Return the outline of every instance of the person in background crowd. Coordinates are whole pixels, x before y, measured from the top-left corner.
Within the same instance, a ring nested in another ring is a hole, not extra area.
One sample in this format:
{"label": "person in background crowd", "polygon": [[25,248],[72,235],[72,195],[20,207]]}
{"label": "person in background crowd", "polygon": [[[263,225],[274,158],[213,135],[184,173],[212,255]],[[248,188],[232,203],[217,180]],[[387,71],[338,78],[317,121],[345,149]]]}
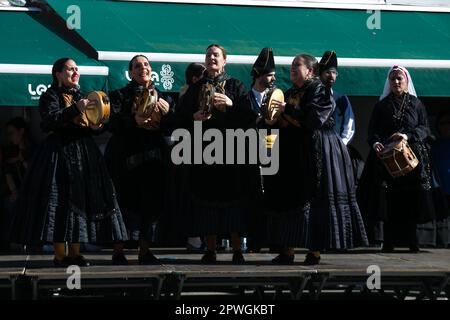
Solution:
{"label": "person in background crowd", "polygon": [[[184,95],[190,87],[197,82],[202,78],[206,68],[203,64],[199,63],[190,63],[185,71],[185,78],[186,84],[181,88],[178,100],[178,105],[182,105]],[[184,212],[188,221],[186,225],[192,224],[192,206],[189,200],[190,200],[189,193],[187,189],[183,189],[185,190],[180,190],[180,205],[178,208],[178,212]],[[185,230],[188,234],[186,246],[189,251],[203,251],[204,247],[201,237],[190,234],[188,230],[190,230],[193,228],[188,226]],[[180,187],[184,188],[187,187],[189,173],[188,171],[188,167],[182,165],[178,167],[180,170],[179,172],[181,180]]]}
{"label": "person in background crowd", "polygon": [[419,225],[417,231],[420,245],[426,245],[436,247],[448,247],[450,244],[450,179],[450,111],[446,110],[441,110],[436,118],[436,123],[437,139],[432,143],[431,152],[433,168],[433,172],[435,176],[433,180],[433,197],[436,208],[436,219],[431,222]]}
{"label": "person in background crowd", "polygon": [[178,98],[178,102],[177,105],[181,105],[183,101],[183,98],[185,94],[188,90],[190,86],[191,86],[197,82],[202,78],[206,68],[203,64],[199,63],[190,63],[186,69],[185,72],[185,84],[180,90]]}
{"label": "person in background crowd", "polygon": [[[263,48],[254,63],[251,72],[252,80],[252,87],[243,98],[239,102],[240,106],[239,111],[240,112],[239,121],[242,122],[241,126],[245,129],[252,129],[265,128],[265,111],[263,104],[268,100],[274,86],[275,79],[275,67],[274,56],[272,48]],[[267,242],[267,234],[270,230],[267,225],[267,217],[264,211],[263,198],[262,178],[260,172],[260,168],[258,164],[253,165],[249,164],[242,167],[242,174],[245,178],[243,180],[245,184],[245,194],[248,222],[247,221],[248,237],[248,253],[258,253],[263,245],[270,245]],[[271,193],[267,198],[277,196]],[[249,153],[245,159],[251,159]],[[247,152],[251,149],[247,144]],[[277,202],[275,199],[273,205]],[[263,177],[269,179],[271,177]]]}
{"label": "person in background crowd", "polygon": [[326,51],[323,55],[319,63],[319,73],[322,83],[331,91],[336,104],[335,109],[333,113],[333,117],[335,121],[335,125],[334,129],[341,138],[346,146],[348,145],[355,133],[355,117],[352,108],[352,106],[347,96],[338,92],[332,88],[336,82],[338,75],[338,65],[337,56],[335,51]]}
{"label": "person in background crowd", "polygon": [[[9,239],[13,210],[17,200],[19,193],[22,184],[34,150],[35,146],[31,138],[28,124],[23,117],[15,117],[7,122],[5,127],[8,141],[8,145],[5,149],[4,166],[4,173],[6,188],[4,207],[5,211],[4,218],[2,223],[3,229],[2,235],[6,241]],[[11,244],[9,248],[13,251],[22,251],[22,247],[17,244]]]}

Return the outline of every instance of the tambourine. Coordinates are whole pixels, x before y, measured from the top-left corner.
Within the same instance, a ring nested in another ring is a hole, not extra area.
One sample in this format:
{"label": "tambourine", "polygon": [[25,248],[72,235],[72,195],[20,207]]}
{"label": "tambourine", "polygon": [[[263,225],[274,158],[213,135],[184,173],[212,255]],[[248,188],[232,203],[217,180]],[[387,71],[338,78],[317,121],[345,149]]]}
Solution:
{"label": "tambourine", "polygon": [[93,91],[88,94],[87,98],[91,101],[95,101],[95,105],[88,106],[85,112],[85,115],[88,121],[88,125],[91,127],[97,128],[108,120],[110,115],[110,101],[108,97],[105,92],[99,91]]}
{"label": "tambourine", "polygon": [[282,102],[284,101],[284,95],[282,90],[275,88],[268,91],[261,106],[262,111],[265,116],[266,119],[270,121],[278,117],[279,113],[279,108],[272,102],[275,100]]}
{"label": "tambourine", "polygon": [[137,107],[137,112],[140,114],[144,114],[146,113],[151,114],[154,112],[158,98],[158,94],[157,90],[153,89],[145,89],[142,91],[142,95],[138,98]]}
{"label": "tambourine", "polygon": [[142,90],[139,90],[135,98],[135,109],[138,115],[144,116],[148,117],[148,124],[144,126],[137,126],[148,129],[155,130],[160,128],[160,124],[162,117],[161,110],[157,106],[158,98],[158,91],[152,87],[150,88],[142,88]]}

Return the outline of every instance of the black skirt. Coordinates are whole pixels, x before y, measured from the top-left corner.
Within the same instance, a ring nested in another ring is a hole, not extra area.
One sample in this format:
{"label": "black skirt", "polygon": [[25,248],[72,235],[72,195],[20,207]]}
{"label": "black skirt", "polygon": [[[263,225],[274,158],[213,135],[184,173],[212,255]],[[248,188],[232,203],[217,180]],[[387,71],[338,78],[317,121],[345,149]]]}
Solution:
{"label": "black skirt", "polygon": [[202,235],[228,235],[232,233],[236,233],[243,234],[246,230],[246,210],[242,207],[224,207],[210,206],[194,203],[193,210],[192,225],[191,234]]}
{"label": "black skirt", "polygon": [[311,191],[311,198],[303,208],[304,221],[303,225],[302,246],[312,250],[333,249],[348,249],[360,246],[367,246],[368,242],[363,220],[356,199],[356,188],[352,163],[346,146],[332,128],[324,128],[314,132],[312,140],[312,152],[305,151],[305,158],[311,157],[303,167],[306,177],[311,177],[304,182],[312,181],[316,183],[304,185],[303,192],[308,194],[308,187]]}
{"label": "black skirt", "polygon": [[347,249],[359,246],[367,246],[368,242],[362,217],[356,200],[355,185],[352,163],[346,147],[340,138],[331,130],[319,130],[316,134],[312,144],[313,148],[309,153],[307,149],[302,150],[303,158],[301,171],[305,177],[301,192],[306,196],[306,201],[300,205],[286,210],[267,210],[269,223],[267,232],[270,236],[269,240],[271,244],[289,247],[299,246],[313,250],[334,249]]}
{"label": "black skirt", "polygon": [[167,153],[163,144],[162,136],[158,133],[148,132],[139,129],[132,138],[126,139],[128,136],[113,135],[109,141],[105,151],[106,164],[117,191],[117,199],[124,218],[129,240],[137,241],[142,240],[153,242],[156,236],[154,232],[158,220],[164,209],[164,196],[167,189]]}
{"label": "black skirt", "polygon": [[41,244],[45,242],[71,242],[110,243],[127,239],[125,227],[116,197],[116,193],[101,153],[91,136],[86,134],[82,134],[63,138],[57,134],[51,134],[37,150],[25,179],[15,211],[11,229],[11,241],[26,244]]}
{"label": "black skirt", "polygon": [[425,224],[440,217],[444,219],[444,212],[449,212],[442,197],[442,193],[438,188],[434,188],[431,176],[431,167],[426,147],[423,143],[411,143],[410,145],[419,160],[419,165],[411,172],[404,176],[395,178],[391,177],[382,163],[378,158],[373,150],[369,153],[358,188],[358,202],[361,207],[368,231],[371,243],[383,241],[385,236],[380,221],[385,227],[388,222],[393,229],[397,230],[396,241],[400,246],[408,242],[405,237],[400,234],[405,225]]}
{"label": "black skirt", "polygon": [[303,228],[304,224],[304,208],[300,207],[281,211],[266,210],[265,213],[267,224],[266,228],[267,242],[268,246],[289,247],[304,247],[304,240],[303,238],[304,232]]}

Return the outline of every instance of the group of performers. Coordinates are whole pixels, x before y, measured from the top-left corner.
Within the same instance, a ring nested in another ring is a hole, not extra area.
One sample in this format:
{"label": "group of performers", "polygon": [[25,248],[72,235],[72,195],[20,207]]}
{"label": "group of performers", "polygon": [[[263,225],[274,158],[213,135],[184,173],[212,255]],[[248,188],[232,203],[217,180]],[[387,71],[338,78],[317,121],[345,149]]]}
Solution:
{"label": "group of performers", "polygon": [[[293,60],[290,72],[292,86],[284,94],[284,101],[273,99],[270,106],[277,111],[269,118],[266,102],[274,88],[275,66],[272,48],[263,48],[252,68],[253,87],[247,92],[242,82],[225,73],[227,54],[222,46],[213,43],[206,49],[205,66],[199,66],[200,74],[190,83],[176,106],[170,97],[159,91],[151,81],[151,67],[149,59],[141,54],[133,57],[129,63],[130,82],[123,88],[109,93],[110,115],[107,121],[92,126],[85,115],[95,102],[80,93],[78,67],[73,59],[65,58],[57,60],[52,68],[53,84],[40,98],[39,108],[42,119],[41,128],[49,134],[36,152],[27,174],[15,212],[11,232],[12,241],[25,244],[53,243],[55,251],[54,264],[62,267],[74,264],[85,266],[90,264],[80,253],[80,243],[113,243],[112,264],[128,265],[123,246],[127,240],[139,241],[139,264],[160,264],[150,249],[155,221],[165,212],[168,203],[167,194],[176,193],[171,200],[181,204],[173,206],[190,219],[180,219],[191,235],[206,236],[206,250],[200,262],[207,264],[216,263],[217,235],[229,234],[233,250],[232,264],[243,264],[245,260],[240,240],[244,234],[254,241],[271,245],[279,250],[279,255],[272,262],[278,264],[294,263],[294,247],[303,247],[309,250],[303,263],[307,265],[319,264],[322,250],[340,250],[369,245],[369,239],[383,220],[385,248],[393,251],[397,231],[407,230],[410,249],[417,252],[417,245],[412,236],[412,225],[433,219],[435,207],[432,197],[431,171],[426,142],[429,132],[425,108],[416,96],[409,73],[405,68],[395,66],[389,71],[384,93],[374,110],[369,130],[369,140],[372,150],[362,178],[360,202],[362,213],[357,201],[354,167],[346,145],[354,133],[354,118],[348,98],[332,90],[337,74],[337,59],[335,51],[326,51],[320,63],[309,54],[298,54]],[[203,131],[213,128],[223,132],[227,129],[278,129],[279,169],[275,175],[261,176],[259,164],[211,164],[180,165],[175,172],[177,179],[169,179],[174,167],[169,156],[169,146],[163,137],[176,127],[193,131],[195,121],[201,121]],[[408,141],[419,161],[418,166],[404,177],[392,178],[377,156],[391,139]],[[103,157],[92,136],[108,129],[112,134]],[[409,199],[407,207],[400,200],[405,197]],[[406,221],[407,228],[398,225],[398,221]],[[175,188],[169,181],[182,181]]]}

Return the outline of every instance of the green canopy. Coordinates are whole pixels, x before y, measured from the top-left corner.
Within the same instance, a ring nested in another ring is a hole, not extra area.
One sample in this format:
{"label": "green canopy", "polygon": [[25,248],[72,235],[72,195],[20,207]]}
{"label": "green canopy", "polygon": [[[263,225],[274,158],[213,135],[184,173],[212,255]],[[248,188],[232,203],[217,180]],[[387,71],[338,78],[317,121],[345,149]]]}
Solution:
{"label": "green canopy", "polygon": [[2,50],[0,50],[0,106],[36,106],[41,95],[52,82],[51,67],[58,58],[65,57],[72,57],[77,63],[81,72],[80,84],[83,91],[88,91],[92,89],[107,89],[108,68],[97,61],[87,56],[47,28],[40,11],[14,11],[0,10],[0,40],[2,44]]}
{"label": "green canopy", "polygon": [[[127,83],[125,75],[128,60],[136,53],[147,53],[152,63],[155,80],[162,90],[177,91],[183,83],[184,70],[189,62],[202,61],[205,49],[210,43],[219,43],[228,50],[227,72],[249,84],[251,65],[262,47],[272,47],[276,56],[278,85],[283,88],[289,87],[289,65],[295,55],[302,52],[320,57],[325,50],[333,49],[338,53],[340,78],[335,88],[350,95],[380,95],[389,67],[397,63],[405,65],[410,71],[419,96],[450,96],[450,13],[381,11],[378,29],[369,29],[371,13],[364,10],[355,10],[219,5],[115,1],[99,0],[95,1],[81,0],[76,3],[81,12],[81,29],[76,30],[98,53],[98,59],[110,67],[110,84],[113,89]],[[70,17],[66,9],[74,2],[70,0],[48,0],[49,5],[64,19]]]}

